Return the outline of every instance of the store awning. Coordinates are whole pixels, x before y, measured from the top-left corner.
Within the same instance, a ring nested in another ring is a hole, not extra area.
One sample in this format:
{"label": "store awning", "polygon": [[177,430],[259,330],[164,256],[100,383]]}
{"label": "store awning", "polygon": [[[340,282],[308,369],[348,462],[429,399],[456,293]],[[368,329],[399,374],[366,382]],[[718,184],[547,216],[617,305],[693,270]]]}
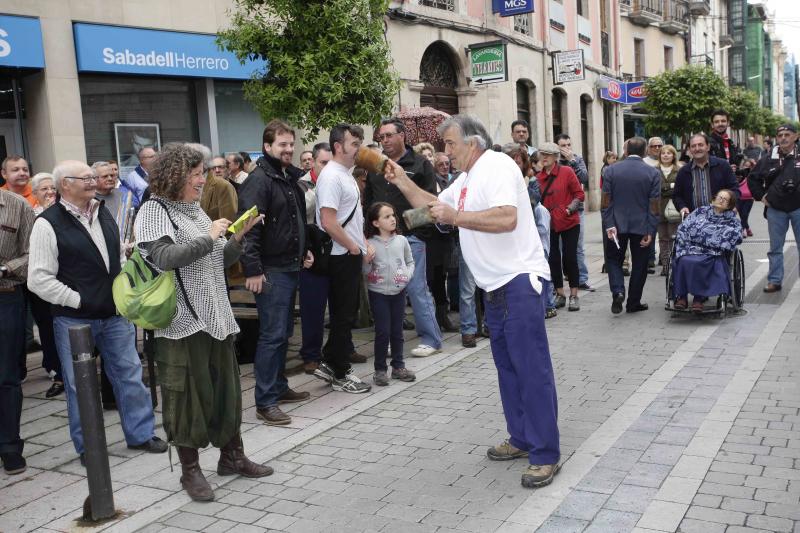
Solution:
{"label": "store awning", "polygon": [[0,67],[23,68],[29,68],[40,69],[45,67],[44,55],[40,22],[38,18],[4,15],[0,15]]}

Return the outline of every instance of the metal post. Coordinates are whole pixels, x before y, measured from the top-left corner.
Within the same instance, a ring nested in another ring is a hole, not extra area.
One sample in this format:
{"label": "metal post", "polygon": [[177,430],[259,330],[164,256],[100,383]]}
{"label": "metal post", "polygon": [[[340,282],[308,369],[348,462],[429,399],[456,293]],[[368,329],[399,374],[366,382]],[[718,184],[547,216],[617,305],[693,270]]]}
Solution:
{"label": "metal post", "polygon": [[90,511],[85,513],[84,519],[90,519],[95,521],[113,517],[115,513],[107,447],[97,374],[96,362],[93,356],[94,348],[90,325],[69,326],[69,337],[73,360],[74,376],[85,451],[85,460],[89,490]]}

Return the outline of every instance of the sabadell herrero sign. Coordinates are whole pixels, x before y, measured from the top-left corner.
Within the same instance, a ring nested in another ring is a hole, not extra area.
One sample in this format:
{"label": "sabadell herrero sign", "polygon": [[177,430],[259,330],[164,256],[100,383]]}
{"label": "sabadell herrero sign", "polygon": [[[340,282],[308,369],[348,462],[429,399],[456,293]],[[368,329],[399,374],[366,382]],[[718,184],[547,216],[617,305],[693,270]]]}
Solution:
{"label": "sabadell herrero sign", "polygon": [[243,66],[232,52],[220,50],[213,35],[80,23],[75,23],[73,27],[78,71],[211,78],[234,79],[249,79],[254,71],[265,71],[266,61],[247,61]]}

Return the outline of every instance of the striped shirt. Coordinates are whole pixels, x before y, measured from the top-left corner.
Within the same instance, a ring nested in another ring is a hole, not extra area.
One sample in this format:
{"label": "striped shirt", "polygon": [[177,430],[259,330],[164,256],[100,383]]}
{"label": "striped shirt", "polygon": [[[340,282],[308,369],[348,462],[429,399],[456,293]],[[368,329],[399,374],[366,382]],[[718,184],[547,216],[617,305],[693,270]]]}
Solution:
{"label": "striped shirt", "polygon": [[705,165],[700,166],[693,162],[691,166],[693,190],[693,201],[695,209],[704,206],[710,205],[712,200],[711,195],[711,187],[709,174],[710,166],[708,160]]}
{"label": "striped shirt", "polygon": [[8,271],[4,277],[0,279],[0,288],[11,288],[25,283],[27,276],[29,249],[29,238],[35,217],[33,209],[23,197],[7,191],[0,189],[0,265],[7,267]]}

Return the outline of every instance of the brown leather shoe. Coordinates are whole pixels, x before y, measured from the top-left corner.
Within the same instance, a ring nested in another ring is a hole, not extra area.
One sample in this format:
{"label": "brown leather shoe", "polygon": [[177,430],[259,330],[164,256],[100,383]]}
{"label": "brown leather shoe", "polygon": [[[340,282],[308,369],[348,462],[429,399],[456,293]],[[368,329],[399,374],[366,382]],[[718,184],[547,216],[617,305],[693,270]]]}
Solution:
{"label": "brown leather shoe", "polygon": [[781,291],[782,287],[782,286],[778,284],[768,283],[763,289],[764,294],[765,293],[773,293]]}
{"label": "brown leather shoe", "polygon": [[301,402],[306,400],[310,398],[310,393],[305,391],[301,392],[295,391],[289,387],[285,393],[278,398],[278,404],[293,403]]}
{"label": "brown leather shoe", "polygon": [[303,363],[303,367],[305,374],[309,374],[313,375],[315,371],[319,368],[319,362],[315,361],[309,361]]}
{"label": "brown leather shoe", "polygon": [[268,425],[287,425],[291,423],[291,417],[283,412],[277,405],[264,408],[257,407],[256,414],[257,418],[264,421]]}
{"label": "brown leather shoe", "polygon": [[258,478],[271,475],[274,471],[271,467],[254,463],[245,456],[241,436],[237,433],[221,450],[217,471],[218,475],[225,476],[238,474],[250,478]]}
{"label": "brown leather shoe", "polygon": [[472,348],[476,347],[476,334],[462,334],[461,339],[463,347],[468,348]]}
{"label": "brown leather shoe", "polygon": [[179,446],[176,446],[178,456],[181,464],[182,474],[180,480],[182,486],[193,501],[214,501],[214,496],[213,490],[203,474],[199,466],[199,456],[198,449]]}
{"label": "brown leather shoe", "polygon": [[356,351],[355,351],[348,356],[348,361],[353,364],[357,364],[364,363],[367,361],[367,357],[361,354],[360,354]]}

